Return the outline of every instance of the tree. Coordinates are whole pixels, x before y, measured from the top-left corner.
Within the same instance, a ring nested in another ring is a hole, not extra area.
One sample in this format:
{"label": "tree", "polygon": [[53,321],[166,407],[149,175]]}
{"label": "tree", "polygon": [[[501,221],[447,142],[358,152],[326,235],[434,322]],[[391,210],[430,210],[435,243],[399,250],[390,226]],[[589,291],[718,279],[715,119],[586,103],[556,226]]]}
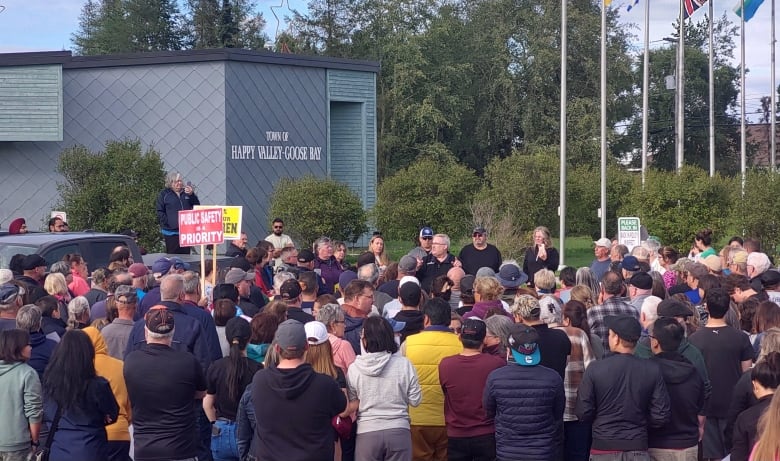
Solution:
{"label": "tree", "polygon": [[[708,70],[709,64],[707,47],[708,23],[706,19],[686,27],[685,48],[685,114],[685,136],[684,141],[685,163],[709,170],[709,115]],[[728,63],[732,56],[733,38],[736,34],[736,29],[725,16],[714,23],[714,41],[718,47],[714,49],[715,119],[715,138],[716,168],[720,173],[728,174],[739,170],[739,141],[737,105],[739,70]],[[676,73],[676,46],[667,46],[650,52],[649,131],[648,148],[653,166],[665,170],[676,169],[675,118],[675,91],[666,90],[665,78]],[[637,106],[636,113],[628,129],[626,151],[641,152],[642,127],[641,106]],[[637,165],[642,159],[636,154],[633,160]],[[640,63],[638,71],[642,72]]]}
{"label": "tree", "polygon": [[131,51],[131,42],[129,25],[127,21],[123,0],[101,0],[100,2],[94,1],[88,1],[82,9],[79,31],[71,36],[77,53],[83,55],[97,55],[127,52]]}
{"label": "tree", "polygon": [[196,49],[218,48],[221,46],[220,27],[221,20],[220,11],[218,0],[188,0],[188,4],[189,14],[187,18],[187,41],[189,46]]}
{"label": "tree", "polygon": [[107,141],[104,151],[93,152],[83,146],[76,146],[65,150],[60,157],[57,170],[63,177],[63,182],[56,184],[61,197],[56,209],[67,211],[69,223],[73,228],[90,229],[105,232],[117,232],[130,227],[140,234],[141,245],[151,249],[160,243],[159,225],[157,221],[155,205],[157,194],[164,188],[165,173],[160,153],[150,148],[144,153],[139,140]]}
{"label": "tree", "polygon": [[130,32],[130,51],[137,52],[179,50],[183,47],[184,38],[183,19],[179,12],[176,0],[125,0],[126,19]]}
{"label": "tree", "polygon": [[378,187],[376,204],[371,213],[377,227],[387,239],[412,240],[423,225],[434,225],[437,232],[444,232],[454,236],[464,235],[470,230],[471,220],[470,206],[472,198],[479,189],[479,180],[473,171],[458,163],[450,153],[438,145],[438,149],[420,158],[412,164],[382,181]]}
{"label": "tree", "polygon": [[282,178],[276,185],[270,201],[269,216],[280,216],[284,218],[285,224],[296,241],[304,242],[302,246],[308,245],[321,236],[327,236],[337,240],[354,242],[368,230],[366,223],[366,215],[359,197],[346,185],[332,179],[323,179],[309,176],[298,179]]}
{"label": "tree", "polygon": [[188,0],[188,12],[185,16],[185,22],[187,31],[186,42],[189,47],[196,49],[228,47],[226,48],[263,49],[267,38],[263,31],[266,22],[262,14],[256,12],[256,4],[249,0],[222,0],[221,5],[219,0]]}

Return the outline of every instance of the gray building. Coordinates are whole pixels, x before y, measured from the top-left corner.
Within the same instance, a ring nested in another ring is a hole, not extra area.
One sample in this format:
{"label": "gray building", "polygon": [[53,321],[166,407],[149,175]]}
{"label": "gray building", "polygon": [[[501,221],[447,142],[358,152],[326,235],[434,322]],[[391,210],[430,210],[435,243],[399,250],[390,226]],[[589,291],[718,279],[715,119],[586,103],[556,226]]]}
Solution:
{"label": "gray building", "polygon": [[347,184],[360,196],[366,208],[373,206],[376,196],[376,76],[380,65],[372,62],[226,49],[89,57],[72,56],[70,52],[51,52],[0,54],[0,221],[4,229],[13,217],[26,217],[30,229],[37,229],[49,215],[58,199],[56,184],[63,179],[54,171],[62,150],[79,144],[100,151],[108,140],[140,139],[144,147],[152,146],[161,153],[167,170],[181,172],[187,180],[192,181],[203,204],[243,205],[243,228],[256,240],[268,234],[268,204],[274,185],[281,177],[328,176]]}

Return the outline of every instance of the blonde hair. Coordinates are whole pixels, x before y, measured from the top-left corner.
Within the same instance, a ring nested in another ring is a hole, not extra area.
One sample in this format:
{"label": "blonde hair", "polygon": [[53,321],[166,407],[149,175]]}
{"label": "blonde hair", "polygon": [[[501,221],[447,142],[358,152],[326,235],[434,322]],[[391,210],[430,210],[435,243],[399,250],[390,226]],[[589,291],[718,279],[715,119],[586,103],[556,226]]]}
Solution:
{"label": "blonde hair", "polygon": [[761,340],[761,345],[759,354],[757,361],[761,360],[767,355],[772,352],[780,352],[780,328],[774,327],[765,331],[763,338]]}
{"label": "blonde hair", "polygon": [[383,245],[381,253],[377,256],[373,251],[372,245],[377,239],[381,239],[384,244],[384,238],[380,235],[374,235],[369,242],[369,249],[371,252],[380,263],[381,265],[386,266],[389,264],[389,259],[386,253],[386,247],[387,246]]}
{"label": "blonde hair", "polygon": [[534,229],[534,230],[532,234],[532,238],[535,238],[535,234],[540,231],[543,235],[544,241],[545,246],[548,248],[552,248],[552,245],[551,234],[548,228],[544,226],[539,226]]}
{"label": "blonde hair", "polygon": [[775,392],[772,398],[769,406],[758,421],[756,442],[751,459],[764,461],[765,460],[775,460],[780,454],[780,392]]}
{"label": "blonde hair", "polygon": [[83,296],[77,296],[70,301],[68,305],[68,313],[67,328],[68,330],[77,329],[79,325],[79,319],[86,313],[88,317],[90,313],[89,301]]}
{"label": "blonde hair", "polygon": [[589,287],[585,285],[575,285],[570,291],[570,299],[578,301],[584,304],[587,310],[595,305],[595,301],[593,297],[593,293]]}
{"label": "blonde hair", "polygon": [[304,362],[311,364],[315,372],[330,376],[334,379],[337,379],[338,373],[333,360],[333,355],[330,341],[326,341],[321,344],[314,345],[310,343],[304,355]]}
{"label": "blonde hair", "polygon": [[68,294],[68,288],[66,280],[64,275],[60,273],[50,273],[46,278],[44,282],[44,288],[46,292],[50,295],[54,296],[59,295],[63,296]]}
{"label": "blonde hair", "polygon": [[481,298],[479,299],[482,301],[497,300],[504,291],[503,287],[497,279],[493,277],[477,277],[474,282],[473,287],[474,292],[479,294]]}
{"label": "blonde hair", "polygon": [[554,272],[547,269],[541,269],[534,274],[534,284],[536,288],[548,290],[553,290],[556,286],[556,280]]}

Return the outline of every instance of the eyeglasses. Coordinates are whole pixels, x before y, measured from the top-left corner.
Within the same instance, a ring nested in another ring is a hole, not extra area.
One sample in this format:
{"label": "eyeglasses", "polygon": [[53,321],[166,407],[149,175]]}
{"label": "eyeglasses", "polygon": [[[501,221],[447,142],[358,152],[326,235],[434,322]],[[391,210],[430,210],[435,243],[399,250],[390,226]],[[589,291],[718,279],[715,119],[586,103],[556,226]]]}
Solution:
{"label": "eyeglasses", "polygon": [[475,232],[475,233],[472,234],[472,237],[481,237],[485,234]]}
{"label": "eyeglasses", "polygon": [[283,229],[283,226],[273,226],[274,229]]}
{"label": "eyeglasses", "polygon": [[422,240],[431,240],[434,238],[431,236],[425,236],[420,238],[422,238]]}

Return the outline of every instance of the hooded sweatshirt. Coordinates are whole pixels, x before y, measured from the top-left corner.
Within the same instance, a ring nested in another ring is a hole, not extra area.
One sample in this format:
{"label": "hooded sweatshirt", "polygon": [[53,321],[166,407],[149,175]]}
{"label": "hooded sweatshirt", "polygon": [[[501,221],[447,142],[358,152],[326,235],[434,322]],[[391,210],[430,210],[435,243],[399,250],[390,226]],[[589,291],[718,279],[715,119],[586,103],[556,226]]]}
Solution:
{"label": "hooded sweatshirt", "polygon": [[106,426],[107,440],[112,441],[130,441],[130,436],[128,428],[131,417],[131,408],[123,372],[123,362],[109,355],[107,346],[101,333],[95,327],[87,327],[82,330],[91,340],[95,349],[95,365],[96,373],[108,381],[119,408],[118,417],[115,423]]}
{"label": "hooded sweatshirt", "polygon": [[26,363],[20,362],[8,363],[0,360],[0,386],[3,396],[0,401],[0,452],[9,452],[18,451],[30,448],[31,436],[28,424],[41,422],[43,414],[42,405],[42,391],[40,382],[36,371]]}
{"label": "hooded sweatshirt", "polygon": [[676,352],[663,352],[655,356],[652,360],[659,365],[670,399],[671,418],[668,424],[658,428],[649,428],[648,435],[648,444],[649,448],[670,449],[683,449],[696,446],[698,442],[698,416],[703,410],[705,401],[703,381],[696,369],[685,357]]}
{"label": "hooded sweatshirt", "polygon": [[258,371],[253,378],[252,386],[252,403],[256,417],[255,434],[251,445],[253,454],[259,459],[267,460],[278,459],[301,461],[327,461],[333,459],[334,453],[335,432],[331,424],[331,419],[345,410],[347,402],[344,394],[335,380],[327,375],[316,373],[309,364],[303,363],[292,369],[269,368]]}
{"label": "hooded sweatshirt", "polygon": [[395,315],[394,320],[404,322],[405,324],[404,328],[401,332],[401,342],[405,341],[408,336],[418,333],[424,329],[424,314],[418,310],[402,310]]}
{"label": "hooded sweatshirt", "polygon": [[408,410],[409,405],[415,407],[421,403],[422,394],[415,369],[406,357],[386,352],[374,352],[358,356],[348,372],[348,393],[350,400],[359,399],[358,420],[358,434],[394,428],[410,429],[410,420]]}

